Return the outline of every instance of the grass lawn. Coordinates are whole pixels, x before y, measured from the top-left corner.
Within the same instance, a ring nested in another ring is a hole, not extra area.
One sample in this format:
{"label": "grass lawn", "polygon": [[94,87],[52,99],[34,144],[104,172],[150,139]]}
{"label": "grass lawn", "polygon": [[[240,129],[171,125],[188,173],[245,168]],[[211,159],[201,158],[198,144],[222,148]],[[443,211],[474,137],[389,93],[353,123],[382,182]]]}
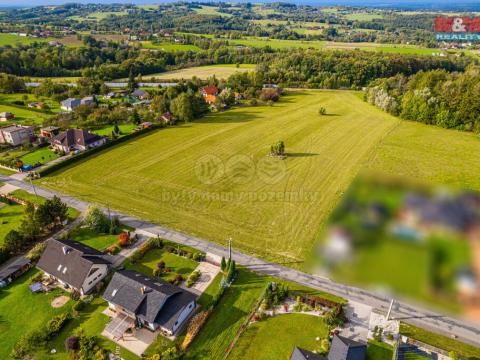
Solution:
{"label": "grass lawn", "polygon": [[[131,134],[136,127],[138,126],[134,124],[119,124],[118,126],[122,135],[126,135]],[[102,136],[111,136],[112,132],[114,128],[114,125],[109,126],[101,129],[93,130],[92,132]]]}
{"label": "grass lawn", "polygon": [[329,333],[328,327],[322,319],[316,316],[301,314],[286,314],[268,318],[265,320],[250,325],[246,331],[242,334],[229,357],[229,359],[252,359],[265,360],[288,359],[295,346],[297,346],[311,351],[316,350],[320,350],[320,341],[316,341],[316,337],[327,338]]}
{"label": "grass lawn", "polygon": [[142,41],[140,42],[139,42],[142,48],[147,49],[152,49],[163,50],[168,52],[173,51],[192,51],[196,52],[201,50],[198,46],[190,44],[186,44],[167,42],[153,43],[150,41]]}
{"label": "grass lawn", "polygon": [[[36,196],[22,189],[17,189],[10,194],[13,196],[19,199],[30,202],[34,204],[42,204],[46,199],[42,197]],[[74,219],[78,217],[80,214],[78,210],[69,207],[68,210],[68,216],[70,219]]]}
{"label": "grass lawn", "polygon": [[134,270],[140,272],[149,276],[153,276],[153,272],[157,267],[158,262],[162,260],[165,262],[167,268],[173,270],[169,273],[165,273],[161,278],[167,281],[173,280],[177,274],[181,274],[185,279],[198,266],[197,262],[168,252],[162,249],[153,249],[146,253],[146,255],[138,262],[134,264],[128,260],[124,265],[126,269]]}
{"label": "grass lawn", "polygon": [[24,155],[20,158],[23,162],[24,164],[29,165],[27,164],[33,165],[37,163],[39,163],[43,164],[58,158],[59,156],[50,149],[48,147],[44,147],[28,153]]}
{"label": "grass lawn", "polygon": [[[115,353],[116,344],[108,339],[100,335],[111,318],[101,313],[107,307],[107,303],[98,296],[80,312],[80,316],[70,321],[62,330],[58,336],[57,336],[47,344],[47,349],[39,351],[36,355],[39,360],[66,360],[71,359],[70,355],[66,352],[64,344],[66,339],[74,333],[78,328],[83,329],[84,333],[89,336],[96,336],[99,344],[103,348]],[[120,353],[123,360],[136,360],[140,358],[120,346]],[[53,355],[48,351],[53,348],[58,352]]]}
{"label": "grass lawn", "polygon": [[12,112],[15,116],[14,120],[10,121],[10,123],[18,123],[31,125],[35,124],[40,125],[42,124],[43,120],[52,115],[36,111],[29,110],[27,107],[19,106],[12,106],[8,105],[0,104],[0,112]]}
{"label": "grass lawn", "polygon": [[210,77],[214,76],[219,79],[226,78],[233,74],[237,72],[241,72],[250,71],[255,69],[255,65],[251,64],[242,64],[237,68],[235,64],[225,64],[223,65],[217,65],[194,67],[171,71],[167,72],[148,75],[141,78],[144,80],[150,80],[154,78],[157,80],[186,79],[190,79],[194,77],[194,76],[201,79],[206,79]]}
{"label": "grass lawn", "polygon": [[19,228],[23,215],[24,209],[22,205],[15,204],[11,205],[0,203],[0,246],[3,245],[5,237],[10,230],[15,230]]}
{"label": "grass lawn", "polygon": [[32,269],[16,280],[9,286],[0,291],[0,359],[7,359],[15,343],[25,334],[42,326],[54,316],[69,310],[73,304],[72,300],[61,308],[56,309],[51,306],[51,301],[58,296],[65,293],[60,290],[55,290],[47,294],[44,293],[34,294],[29,290],[30,279],[38,273],[38,270]]}
{"label": "grass lawn", "polygon": [[11,45],[13,46],[19,44],[26,45],[31,44],[35,42],[46,42],[52,40],[51,38],[39,38],[27,37],[11,34],[5,33],[1,33],[0,36],[0,46]]}
{"label": "grass lawn", "polygon": [[393,353],[393,347],[388,344],[379,342],[374,340],[372,340],[368,342],[368,343],[366,360],[379,360],[392,359]]}
{"label": "grass lawn", "polygon": [[[344,192],[380,142],[398,124],[399,120],[363,102],[355,92],[339,91],[306,91],[292,93],[273,106],[246,107],[209,115],[192,123],[153,132],[98,154],[94,157],[39,180],[42,184],[74,195],[91,194],[91,201],[110,204],[114,208],[223,244],[230,235],[238,249],[272,259],[303,259],[313,246],[325,220]],[[221,165],[218,181],[213,184],[200,173],[202,161],[211,154],[217,155]],[[289,157],[284,161],[271,162],[267,156],[271,144],[281,139],[285,141]],[[319,106],[325,106],[331,116],[318,116]],[[261,164],[257,173],[252,173],[255,164]]]}
{"label": "grass lawn", "polygon": [[[345,282],[367,285],[375,284],[380,287],[387,288],[406,296],[417,296],[420,294],[427,296],[426,292],[428,288],[429,280],[429,256],[427,248],[418,246],[406,241],[392,240],[380,241],[377,245],[370,247],[366,247],[356,252],[356,259],[353,266],[339,266],[335,273],[335,277],[340,280]],[[408,266],[400,259],[409,259]]]}
{"label": "grass lawn", "polygon": [[[231,288],[227,289],[219,303],[209,318],[199,334],[187,350],[185,359],[196,359],[208,356],[209,359],[223,359],[227,348],[251,309],[263,292],[269,282],[274,281],[286,284],[290,290],[302,291],[313,295],[322,296],[341,302],[346,301],[340,298],[304,287],[297,284],[286,282],[276,278],[258,275],[243,268],[239,268],[237,278]],[[218,288],[219,278],[218,276],[206,291],[207,295],[200,297],[199,304],[208,306],[211,298]],[[282,336],[281,331],[277,331],[274,336]],[[285,319],[285,326],[288,326],[289,320]],[[250,358],[254,359],[256,357],[242,357],[246,359]],[[316,324],[319,326],[313,328],[320,329],[320,325]],[[294,336],[291,332],[287,336]],[[254,351],[259,349],[251,349]]]}
{"label": "grass lawn", "polygon": [[10,176],[11,175],[16,173],[15,171],[0,167],[0,175]]}
{"label": "grass lawn", "polygon": [[472,133],[450,130],[408,121],[402,121],[382,142],[372,157],[368,165],[371,170],[408,178],[429,184],[442,185],[450,185],[456,187],[480,190],[480,177],[478,177],[478,170],[480,166],[480,159],[477,155],[480,151],[480,137]]}
{"label": "grass lawn", "polygon": [[480,349],[443,335],[437,334],[424,329],[413,326],[402,322],[400,325],[400,333],[409,337],[442,349],[448,352],[454,351],[458,355],[465,358],[480,358]]}
{"label": "grass lawn", "polygon": [[102,234],[98,234],[91,230],[87,228],[78,228],[70,232],[70,239],[80,242],[84,244],[100,251],[104,250],[108,247],[118,242],[118,235]]}

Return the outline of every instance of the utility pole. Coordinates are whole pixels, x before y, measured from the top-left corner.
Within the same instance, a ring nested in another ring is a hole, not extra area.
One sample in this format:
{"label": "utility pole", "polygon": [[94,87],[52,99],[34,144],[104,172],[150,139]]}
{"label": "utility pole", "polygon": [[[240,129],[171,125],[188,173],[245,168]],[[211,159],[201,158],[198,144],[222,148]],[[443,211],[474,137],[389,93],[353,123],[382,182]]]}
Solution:
{"label": "utility pole", "polygon": [[395,301],[393,298],[390,303],[389,309],[387,315],[386,320],[389,321],[390,319],[391,312],[393,307],[393,305]]}
{"label": "utility pole", "polygon": [[32,181],[32,177],[31,175],[33,174],[29,173],[28,177],[31,185],[32,187],[36,198],[38,198],[38,194],[37,194],[35,186]]}

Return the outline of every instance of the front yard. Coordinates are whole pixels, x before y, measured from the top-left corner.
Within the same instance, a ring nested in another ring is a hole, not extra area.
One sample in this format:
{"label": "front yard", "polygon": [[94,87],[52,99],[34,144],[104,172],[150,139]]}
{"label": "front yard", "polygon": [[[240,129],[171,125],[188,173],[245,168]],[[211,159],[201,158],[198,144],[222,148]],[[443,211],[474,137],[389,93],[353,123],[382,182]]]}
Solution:
{"label": "front yard", "polygon": [[135,263],[128,261],[125,264],[125,268],[143,273],[149,276],[153,276],[153,273],[160,261],[164,261],[166,268],[168,268],[172,271],[163,274],[161,278],[167,281],[173,280],[177,275],[181,275],[185,278],[187,278],[189,274],[193,272],[198,265],[198,262],[169,252],[164,249],[152,249],[145,254],[142,259]]}
{"label": "front yard", "polygon": [[54,316],[65,312],[71,309],[74,301],[70,301],[60,308],[53,308],[51,305],[52,300],[58,296],[64,294],[64,291],[57,289],[47,294],[43,293],[34,294],[29,290],[30,279],[40,272],[36,269],[32,269],[15,281],[9,286],[0,290],[0,359],[8,359],[11,351],[13,347],[23,335],[42,326]]}
{"label": "front yard", "polygon": [[88,228],[82,227],[75,229],[69,233],[69,239],[80,242],[97,250],[103,251],[110,246],[117,243],[120,235],[112,234],[99,234]]}
{"label": "front yard", "polygon": [[23,215],[24,209],[22,205],[16,204],[9,205],[0,202],[0,247],[4,243],[5,235],[11,230],[15,230],[19,228]]}

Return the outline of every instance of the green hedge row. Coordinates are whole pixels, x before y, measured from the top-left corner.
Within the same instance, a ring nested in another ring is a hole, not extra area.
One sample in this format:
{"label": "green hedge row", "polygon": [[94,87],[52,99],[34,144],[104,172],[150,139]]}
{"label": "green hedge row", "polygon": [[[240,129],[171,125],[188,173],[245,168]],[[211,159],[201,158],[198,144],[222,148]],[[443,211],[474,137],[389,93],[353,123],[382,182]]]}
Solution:
{"label": "green hedge row", "polygon": [[37,172],[41,177],[49,175],[61,169],[100,152],[114,146],[145,134],[159,128],[164,127],[161,125],[153,125],[152,127],[140,130],[124,136],[120,138],[113,140],[109,141],[102,146],[85,151],[81,152],[77,155],[73,155],[62,162],[56,163]]}

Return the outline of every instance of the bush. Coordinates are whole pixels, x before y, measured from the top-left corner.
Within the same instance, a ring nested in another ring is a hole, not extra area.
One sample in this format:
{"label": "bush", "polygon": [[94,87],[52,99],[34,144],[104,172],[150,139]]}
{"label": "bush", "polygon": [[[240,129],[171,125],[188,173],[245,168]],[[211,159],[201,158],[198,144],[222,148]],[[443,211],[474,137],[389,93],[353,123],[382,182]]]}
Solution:
{"label": "bush", "polygon": [[189,287],[190,287],[200,278],[201,274],[201,272],[197,270],[193,272],[189,275],[189,276],[186,282],[186,286]]}
{"label": "bush", "polygon": [[79,350],[79,337],[75,336],[69,336],[65,341],[65,347],[67,351],[75,351]]}
{"label": "bush", "polygon": [[106,248],[105,252],[109,254],[114,255],[121,251],[121,247],[117,244],[113,244]]}
{"label": "bush", "polygon": [[320,107],[319,110],[319,115],[326,115],[326,108],[324,107]]}
{"label": "bush", "polygon": [[84,220],[84,224],[89,228],[97,233],[108,233],[110,228],[110,222],[107,216],[103,213],[101,209],[95,206],[90,206],[87,211],[87,213]]}
{"label": "bush", "polygon": [[119,234],[119,238],[118,242],[121,247],[125,247],[129,245],[130,243],[130,237],[128,233],[126,232],[122,232]]}
{"label": "bush", "polygon": [[46,242],[41,242],[39,243],[38,243],[28,252],[26,256],[29,260],[33,261],[37,261],[40,258],[44,251],[46,247]]}
{"label": "bush", "polygon": [[67,312],[66,313],[59,315],[56,316],[51,320],[47,323],[47,327],[48,337],[50,338],[54,335],[58,333],[66,323],[67,321],[71,319],[71,314]]}

